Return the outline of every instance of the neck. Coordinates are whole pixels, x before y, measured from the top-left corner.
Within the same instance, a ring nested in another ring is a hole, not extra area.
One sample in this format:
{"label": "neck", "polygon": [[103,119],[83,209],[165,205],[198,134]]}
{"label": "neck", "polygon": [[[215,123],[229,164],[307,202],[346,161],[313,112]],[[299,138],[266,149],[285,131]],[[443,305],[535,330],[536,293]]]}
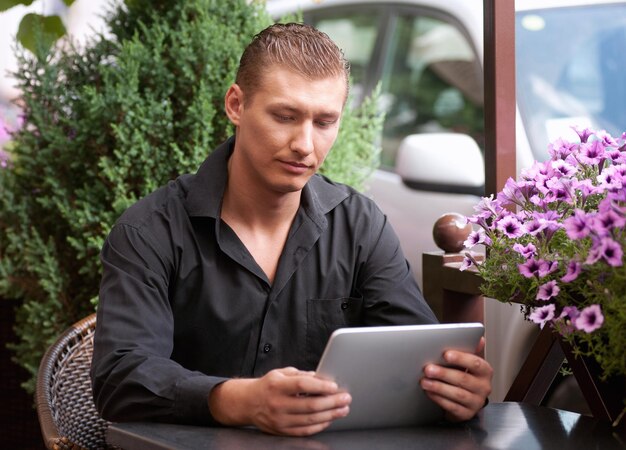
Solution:
{"label": "neck", "polygon": [[235,176],[229,176],[222,204],[221,217],[234,231],[267,277],[270,283],[273,283],[283,249],[290,229],[300,203],[301,191],[296,191],[288,193],[280,193],[252,186]]}
{"label": "neck", "polygon": [[227,221],[234,219],[238,222],[265,228],[273,228],[278,224],[287,222],[291,223],[299,207],[301,194],[300,191],[286,194],[274,195],[261,195],[257,192],[250,192],[233,182],[229,181],[226,188],[222,205],[222,218]]}

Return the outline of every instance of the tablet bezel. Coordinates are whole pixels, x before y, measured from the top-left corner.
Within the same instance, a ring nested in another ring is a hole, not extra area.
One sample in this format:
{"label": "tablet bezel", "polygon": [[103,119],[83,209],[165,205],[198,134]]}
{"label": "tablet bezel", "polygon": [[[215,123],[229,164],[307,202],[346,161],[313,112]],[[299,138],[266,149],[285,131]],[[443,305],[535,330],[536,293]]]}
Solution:
{"label": "tablet bezel", "polygon": [[445,365],[442,356],[445,350],[452,349],[474,352],[484,331],[482,323],[456,323],[448,324],[386,326],[343,328],[334,331],[329,339],[316,370],[318,376],[336,381],[341,388],[350,392],[352,399],[349,416],[334,421],[328,429],[332,430],[376,428],[410,426],[436,422],[443,418],[443,411],[425,393],[418,384],[423,375],[423,367],[429,363]]}

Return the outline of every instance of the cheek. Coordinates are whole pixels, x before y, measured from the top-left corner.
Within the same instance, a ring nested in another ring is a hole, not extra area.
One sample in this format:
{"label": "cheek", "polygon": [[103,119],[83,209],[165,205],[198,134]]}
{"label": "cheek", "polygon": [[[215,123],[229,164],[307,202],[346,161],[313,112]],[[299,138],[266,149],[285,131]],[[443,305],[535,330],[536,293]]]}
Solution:
{"label": "cheek", "polygon": [[284,134],[281,129],[269,120],[256,120],[258,121],[251,122],[247,124],[246,132],[251,142],[267,148],[268,147],[272,148],[282,145],[285,139]]}
{"label": "cheek", "polygon": [[337,137],[337,131],[329,132],[322,133],[318,136],[315,147],[318,155],[322,160],[327,156],[335,142]]}

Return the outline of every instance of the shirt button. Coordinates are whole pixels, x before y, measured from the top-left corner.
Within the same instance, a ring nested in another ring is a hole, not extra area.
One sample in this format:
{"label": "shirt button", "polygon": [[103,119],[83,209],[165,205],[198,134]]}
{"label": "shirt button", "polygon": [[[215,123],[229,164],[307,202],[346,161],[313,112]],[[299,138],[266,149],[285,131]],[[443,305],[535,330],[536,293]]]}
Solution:
{"label": "shirt button", "polygon": [[348,307],[349,306],[347,302],[342,302],[341,304],[341,308],[342,310],[346,310]]}
{"label": "shirt button", "polygon": [[271,344],[265,344],[263,348],[263,351],[266,353],[268,353],[271,349],[272,348]]}

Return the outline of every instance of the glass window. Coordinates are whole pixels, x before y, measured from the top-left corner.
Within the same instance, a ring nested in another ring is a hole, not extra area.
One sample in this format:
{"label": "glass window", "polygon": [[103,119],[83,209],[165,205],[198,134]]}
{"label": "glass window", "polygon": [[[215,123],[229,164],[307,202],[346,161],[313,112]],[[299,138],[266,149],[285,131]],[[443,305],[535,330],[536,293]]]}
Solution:
{"label": "glass window", "polygon": [[329,35],[342,50],[351,67],[352,86],[351,86],[353,98],[358,102],[362,97],[365,84],[368,80],[368,71],[371,66],[371,60],[378,33],[379,18],[373,13],[349,13],[345,15],[335,15],[331,18],[324,18],[317,21],[315,27]]}
{"label": "glass window", "polygon": [[382,76],[383,104],[386,114],[383,136],[383,148],[382,165],[393,166],[398,147],[403,138],[410,134],[434,132],[459,132],[469,134],[483,147],[484,140],[482,72],[474,52],[463,33],[454,25],[437,18],[422,16],[399,16],[393,30],[393,34],[385,53],[385,61]]}
{"label": "glass window", "polygon": [[[623,77],[626,72],[626,59],[623,52],[626,47],[626,6],[621,5],[597,5],[582,7],[556,8],[518,13],[516,20],[516,70],[518,103],[530,144],[537,159],[547,159],[547,144],[560,136],[573,140],[577,139],[570,126],[576,125],[604,129],[616,136],[620,135],[626,123],[626,84]],[[572,33],[562,31],[571,28],[574,23],[576,28]]]}

